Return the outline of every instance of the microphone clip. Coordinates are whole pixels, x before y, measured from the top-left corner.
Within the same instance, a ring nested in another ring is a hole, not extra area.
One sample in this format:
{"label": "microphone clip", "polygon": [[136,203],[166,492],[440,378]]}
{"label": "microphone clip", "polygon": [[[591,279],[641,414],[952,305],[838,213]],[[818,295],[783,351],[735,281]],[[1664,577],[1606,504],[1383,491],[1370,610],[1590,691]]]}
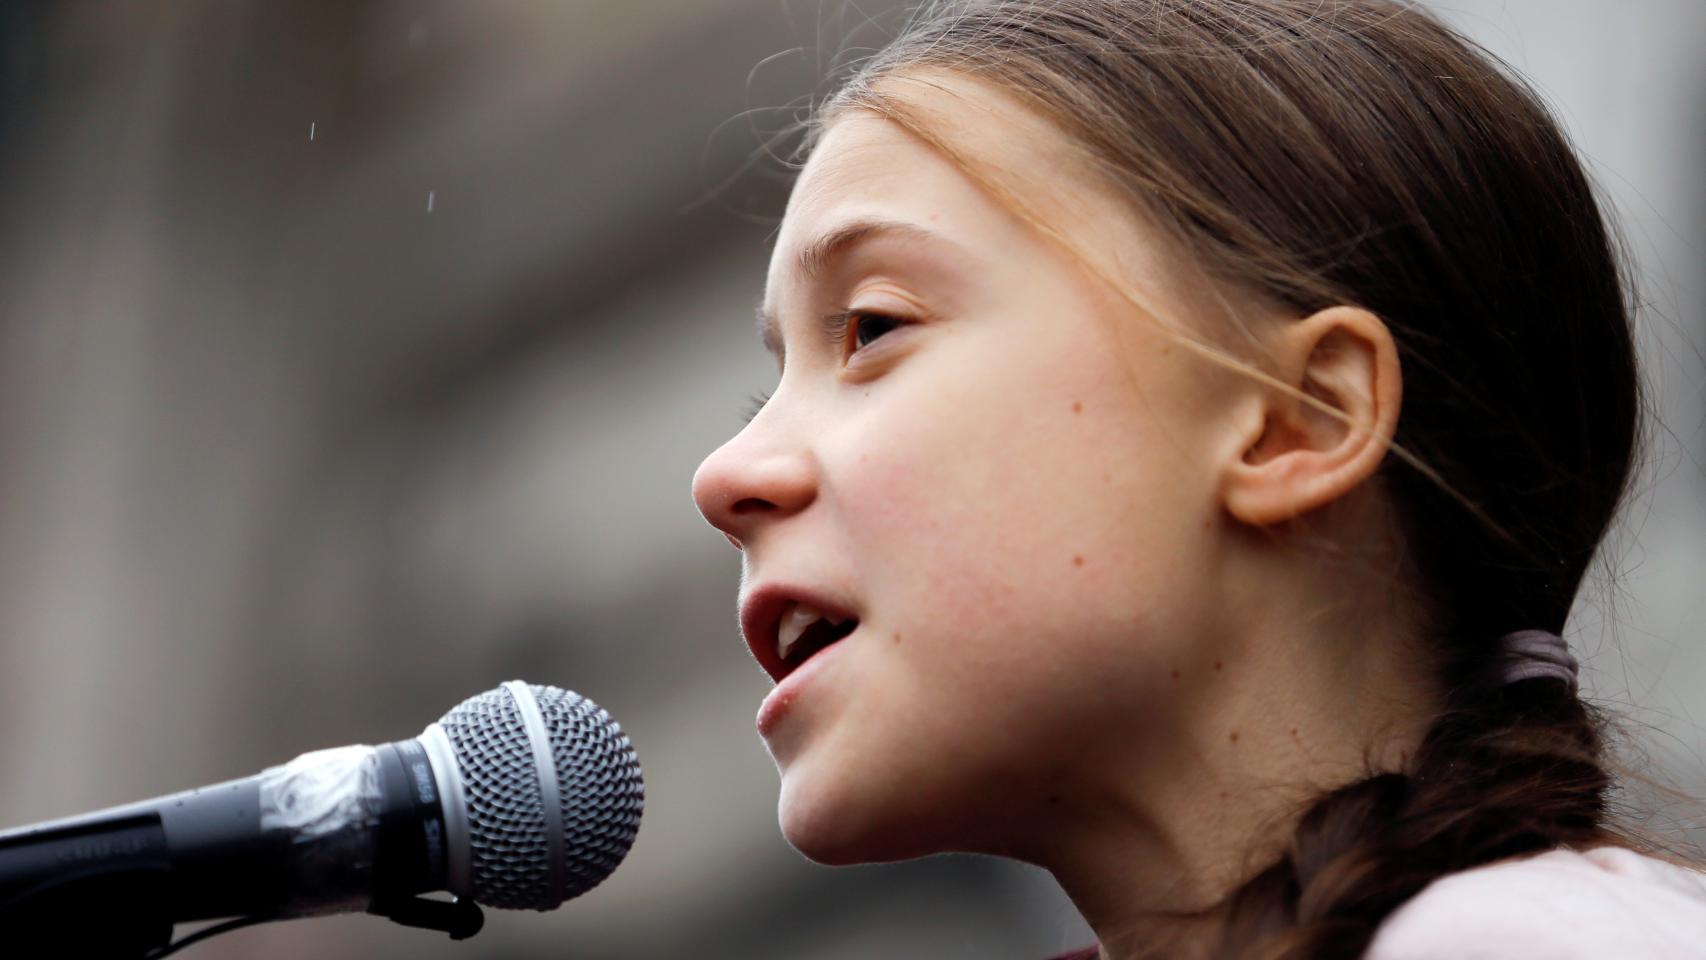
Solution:
{"label": "microphone clip", "polygon": [[480,906],[471,899],[454,897],[448,901],[416,896],[374,902],[368,909],[369,913],[387,918],[401,925],[444,932],[453,940],[466,940],[483,928],[484,916]]}

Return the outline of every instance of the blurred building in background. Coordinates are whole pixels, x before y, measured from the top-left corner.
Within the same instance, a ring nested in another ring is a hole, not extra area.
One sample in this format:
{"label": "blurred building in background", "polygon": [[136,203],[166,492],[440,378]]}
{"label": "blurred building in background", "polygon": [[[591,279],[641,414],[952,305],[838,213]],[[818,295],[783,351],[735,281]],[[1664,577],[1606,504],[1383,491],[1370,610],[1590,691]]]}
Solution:
{"label": "blurred building in background", "polygon": [[[700,458],[738,429],[747,396],[775,378],[749,327],[790,179],[770,136],[803,113],[834,68],[876,46],[903,18],[896,0],[722,0],[304,3],[164,1],[0,6],[0,825],[30,822],[250,773],[311,748],[409,737],[461,698],[515,677],[575,688],[603,704],[630,731],[646,769],[649,807],[632,856],[608,883],[553,914],[489,913],[487,931],[466,946],[361,915],[248,929],[195,948],[199,957],[365,957],[406,949],[427,957],[1007,958],[1029,960],[1089,940],[1082,922],[1039,871],[977,857],[831,871],[802,861],[776,830],[776,773],[751,727],[768,681],[745,654],[734,617],[738,557],[695,511],[687,485]],[[1692,0],[1457,0],[1440,11],[1531,78],[1562,116],[1618,210],[1642,272],[1642,331],[1661,428],[1635,505],[1571,623],[1597,695],[1629,712],[1663,776],[1701,795],[1706,694],[1706,276],[1706,69],[1693,40],[1706,32],[1706,6]]]}

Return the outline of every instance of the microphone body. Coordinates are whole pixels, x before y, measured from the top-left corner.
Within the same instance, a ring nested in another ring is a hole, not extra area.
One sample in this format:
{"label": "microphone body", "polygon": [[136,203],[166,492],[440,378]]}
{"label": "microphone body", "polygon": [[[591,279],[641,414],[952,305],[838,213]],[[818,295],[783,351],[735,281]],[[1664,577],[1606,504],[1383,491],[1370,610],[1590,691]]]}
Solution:
{"label": "microphone body", "polygon": [[252,776],[69,818],[0,832],[0,938],[30,932],[123,953],[165,944],[174,923],[237,916],[284,918],[363,910],[466,937],[480,929],[480,913],[471,904],[417,899],[418,894],[445,889],[465,900],[503,908],[551,909],[602,881],[628,852],[643,805],[643,786],[629,741],[608,714],[574,693],[515,681],[464,702],[413,739],[314,751]]}
{"label": "microphone body", "polygon": [[87,880],[130,878],[176,922],[255,914],[293,917],[366,908],[376,896],[406,896],[447,887],[443,793],[424,745],[419,738],[376,746],[352,746],[312,752],[256,775],[38,825],[0,832],[0,902],[50,895],[55,887],[73,887]]}

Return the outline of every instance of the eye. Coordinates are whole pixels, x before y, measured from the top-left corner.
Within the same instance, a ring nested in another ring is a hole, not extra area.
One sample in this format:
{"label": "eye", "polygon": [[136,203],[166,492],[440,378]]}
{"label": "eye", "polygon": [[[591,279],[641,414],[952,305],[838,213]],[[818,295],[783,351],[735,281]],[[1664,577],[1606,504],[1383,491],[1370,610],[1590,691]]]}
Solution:
{"label": "eye", "polygon": [[850,321],[849,338],[855,352],[887,333],[904,325],[904,321],[886,315],[865,311],[849,311],[847,315]]}

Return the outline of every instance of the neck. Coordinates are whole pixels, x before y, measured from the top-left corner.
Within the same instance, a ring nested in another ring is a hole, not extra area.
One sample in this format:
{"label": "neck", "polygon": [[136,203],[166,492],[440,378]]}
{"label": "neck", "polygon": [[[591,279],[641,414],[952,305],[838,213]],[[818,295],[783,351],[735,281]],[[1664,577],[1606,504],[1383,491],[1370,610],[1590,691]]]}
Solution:
{"label": "neck", "polygon": [[1270,624],[1266,631],[1232,631],[1226,641],[1205,640],[1202,649],[1217,651],[1179,701],[1191,704],[1191,718],[1165,737],[1152,730],[1108,740],[1143,745],[1144,756],[1107,757],[1097,781],[1047,823],[1052,832],[1033,860],[1050,870],[1096,933],[1107,960],[1208,957],[1218,942],[1231,898],[1246,881],[1279,860],[1303,812],[1323,793],[1378,772],[1402,769],[1432,722],[1438,699],[1405,638],[1369,629],[1381,619],[1351,615],[1336,626],[1270,609],[1245,622]]}

